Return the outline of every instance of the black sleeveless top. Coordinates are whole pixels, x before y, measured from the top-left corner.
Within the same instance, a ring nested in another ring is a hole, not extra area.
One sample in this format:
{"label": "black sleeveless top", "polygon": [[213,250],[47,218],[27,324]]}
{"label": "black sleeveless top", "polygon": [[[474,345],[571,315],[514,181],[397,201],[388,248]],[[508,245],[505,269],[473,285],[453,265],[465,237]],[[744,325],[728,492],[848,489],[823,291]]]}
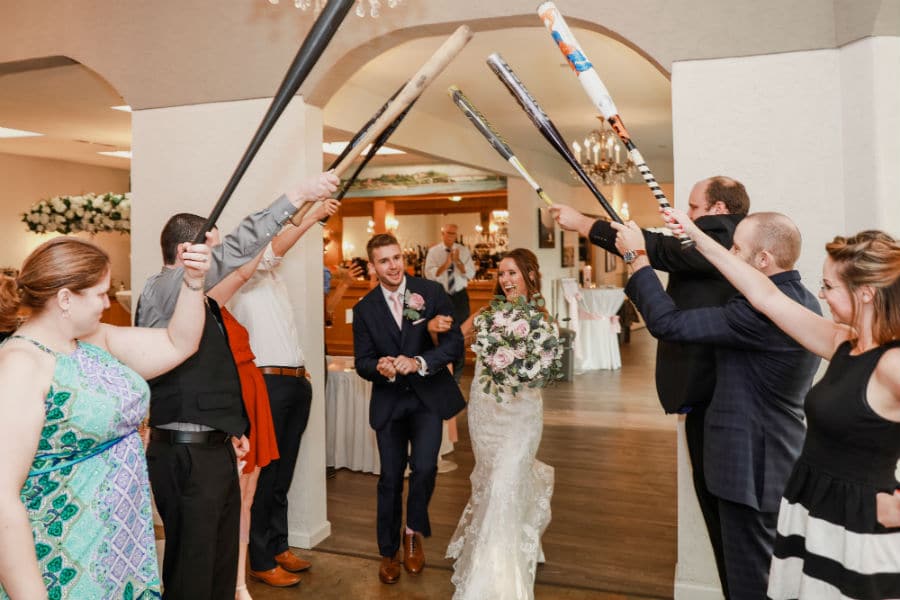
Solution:
{"label": "black sleeveless top", "polygon": [[879,489],[892,490],[897,486],[895,471],[900,455],[900,423],[888,420],[873,411],[866,398],[866,389],[871,376],[883,354],[889,349],[900,347],[900,341],[893,341],[855,356],[850,354],[851,345],[848,341],[839,346],[824,376],[808,393],[805,408],[808,421],[808,430],[804,448],[800,459],[839,478],[872,485]]}

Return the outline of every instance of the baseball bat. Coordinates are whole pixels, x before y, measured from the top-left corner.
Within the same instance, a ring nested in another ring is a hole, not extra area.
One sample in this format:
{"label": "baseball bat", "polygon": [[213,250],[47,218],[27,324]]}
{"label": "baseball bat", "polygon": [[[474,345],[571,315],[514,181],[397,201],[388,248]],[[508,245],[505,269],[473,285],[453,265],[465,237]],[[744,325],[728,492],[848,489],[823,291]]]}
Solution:
{"label": "baseball bat", "polygon": [[[348,179],[344,181],[334,198],[339,201],[341,201],[359,175],[369,162],[377,153],[380,148],[384,145],[412,108],[418,98],[408,105],[402,113],[384,130],[372,144],[371,148]],[[329,215],[319,221],[320,225],[325,225],[330,217]],[[387,102],[379,112],[378,115],[386,108]],[[332,164],[337,164],[341,160],[337,160]],[[343,156],[347,149],[345,149],[340,156]],[[371,121],[373,124],[377,116]]]}
{"label": "baseball bat", "polygon": [[[398,95],[359,140],[357,144],[332,168],[333,172],[339,177],[369,144],[373,142],[401,113],[415,101],[424,90],[446,67],[468,42],[473,34],[468,26],[462,25],[441,45],[404,86]],[[303,215],[312,207],[313,203],[306,203],[295,213],[294,220],[302,219]]]}
{"label": "baseball bat", "polygon": [[551,198],[525,168],[502,137],[491,125],[484,115],[478,110],[456,85],[450,87],[448,91],[452,99],[457,106],[475,127],[487,140],[496,151],[515,168],[518,173],[527,181],[541,199],[549,206],[553,205]]}
{"label": "baseball bat", "polygon": [[494,53],[489,56],[487,63],[508,89],[541,133],[562,158],[564,159],[593,194],[611,219],[619,223],[624,223],[614,209],[590,178],[575,158],[562,136],[553,123],[508,65],[498,53]]}
{"label": "baseball bat", "polygon": [[353,4],[356,0],[330,0],[317,18],[298,51],[249,145],[194,242],[199,243],[205,242],[205,234],[213,227],[238,184],[264,141],[286,107],[317,62]]}
{"label": "baseball bat", "polygon": [[[629,156],[640,172],[642,177],[662,209],[671,208],[670,204],[640,152],[631,138],[605,85],[594,67],[583,51],[556,5],[552,1],[541,3],[537,10],[538,14],[592,102],[600,112],[625,146]],[[684,248],[694,245],[687,235],[682,234],[679,238]]]}
{"label": "baseball bat", "polygon": [[403,88],[401,85],[391,96],[355,134],[347,145],[328,167],[328,170],[332,169],[343,160],[346,156],[358,143],[381,114],[386,110],[389,105],[397,96]]}

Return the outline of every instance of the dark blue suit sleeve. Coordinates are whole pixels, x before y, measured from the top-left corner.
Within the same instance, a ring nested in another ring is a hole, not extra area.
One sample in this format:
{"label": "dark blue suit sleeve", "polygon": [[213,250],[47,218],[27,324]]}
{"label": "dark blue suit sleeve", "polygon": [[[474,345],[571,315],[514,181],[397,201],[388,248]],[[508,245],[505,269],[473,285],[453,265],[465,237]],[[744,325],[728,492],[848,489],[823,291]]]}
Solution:
{"label": "dark blue suit sleeve", "polygon": [[361,377],[374,383],[389,383],[389,380],[379,373],[376,368],[379,358],[370,328],[364,313],[366,308],[361,301],[353,307],[353,329],[355,370]]}
{"label": "dark blue suit sleeve", "polygon": [[[438,345],[421,353],[428,367],[427,377],[432,375],[448,365],[455,362],[465,351],[463,338],[458,323],[454,322],[450,330],[438,335]],[[434,311],[429,313],[428,320],[437,315],[444,315],[453,316],[453,307],[449,297],[439,286],[432,286],[439,291],[430,295],[434,306]]]}
{"label": "dark blue suit sleeve", "polygon": [[734,298],[722,307],[709,307],[686,310],[679,310],[672,299],[665,291],[653,270],[644,267],[633,274],[626,287],[626,293],[641,313],[651,334],[657,339],[672,342],[682,342],[708,344],[748,350],[765,350],[770,341],[765,334],[771,330],[769,319],[754,309],[742,296]]}

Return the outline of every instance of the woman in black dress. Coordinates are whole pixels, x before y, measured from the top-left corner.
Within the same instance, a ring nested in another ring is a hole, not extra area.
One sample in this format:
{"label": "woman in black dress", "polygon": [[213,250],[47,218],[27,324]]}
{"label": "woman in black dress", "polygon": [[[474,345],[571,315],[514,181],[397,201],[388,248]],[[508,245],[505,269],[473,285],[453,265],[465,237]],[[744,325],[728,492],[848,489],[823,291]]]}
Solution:
{"label": "woman in black dress", "polygon": [[810,390],[806,402],[808,429],[805,445],[785,490],[780,509],[768,591],[770,600],[804,599],[815,600],[900,598],[900,489],[896,476],[900,451],[900,242],[880,231],[865,231],[849,238],[837,237],[828,244],[819,297],[829,305],[833,320],[819,316],[782,294],[763,274],[706,236],[680,211],[669,213],[670,227],[677,233],[683,230],[695,241],[699,250],[755,307],[806,348],[831,362],[823,378]]}

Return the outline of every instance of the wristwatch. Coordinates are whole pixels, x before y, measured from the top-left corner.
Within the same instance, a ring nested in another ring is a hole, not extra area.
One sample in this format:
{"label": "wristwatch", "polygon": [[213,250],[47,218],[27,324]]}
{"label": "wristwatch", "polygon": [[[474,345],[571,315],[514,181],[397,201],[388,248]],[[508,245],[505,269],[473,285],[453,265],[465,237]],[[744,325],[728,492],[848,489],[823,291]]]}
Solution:
{"label": "wristwatch", "polygon": [[632,263],[636,260],[638,256],[647,256],[646,250],[642,249],[631,250],[629,249],[624,252],[622,256],[625,263],[630,265]]}

